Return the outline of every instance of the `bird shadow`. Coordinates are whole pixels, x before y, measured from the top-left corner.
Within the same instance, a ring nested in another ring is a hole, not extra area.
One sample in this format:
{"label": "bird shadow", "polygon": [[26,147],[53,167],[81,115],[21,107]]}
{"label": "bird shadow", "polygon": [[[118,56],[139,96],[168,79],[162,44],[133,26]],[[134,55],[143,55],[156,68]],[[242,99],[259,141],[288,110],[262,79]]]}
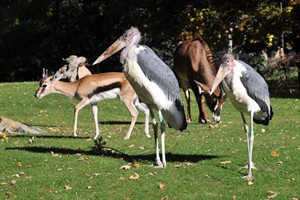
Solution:
{"label": "bird shadow", "polygon": [[[144,161],[154,161],[155,157],[155,154],[142,154],[130,155],[116,149],[109,147],[103,146],[101,151],[100,152],[96,150],[93,147],[91,150],[73,149],[69,148],[47,147],[36,146],[32,147],[8,147],[4,149],[7,150],[11,150],[24,151],[36,153],[48,153],[53,152],[59,154],[70,155],[74,155],[79,154],[93,156],[102,156],[114,158],[119,159],[121,159],[127,162]],[[189,162],[194,163],[205,160],[209,160],[219,158],[222,156],[210,155],[188,154],[180,154],[166,153],[167,161],[170,162]]]}

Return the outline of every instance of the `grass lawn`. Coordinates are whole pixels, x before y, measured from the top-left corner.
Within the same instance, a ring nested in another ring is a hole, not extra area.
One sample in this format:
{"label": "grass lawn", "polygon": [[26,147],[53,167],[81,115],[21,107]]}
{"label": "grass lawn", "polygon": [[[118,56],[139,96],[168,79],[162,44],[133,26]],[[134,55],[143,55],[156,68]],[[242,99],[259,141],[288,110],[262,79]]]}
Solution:
{"label": "grass lawn", "polygon": [[[130,140],[123,140],[130,124],[130,114],[122,103],[118,100],[99,102],[99,125],[101,134],[106,141],[104,151],[100,154],[93,150],[94,145],[93,138],[95,129],[90,107],[86,107],[79,113],[78,138],[72,138],[73,109],[78,101],[59,95],[50,95],[39,100],[34,98],[34,93],[38,86],[38,82],[27,82],[23,83],[0,83],[0,115],[20,122],[30,126],[37,126],[45,132],[39,135],[20,134],[10,135],[8,141],[0,140],[0,199],[140,199],[181,199],[287,199],[300,200],[300,140],[299,136],[300,124],[300,100],[295,98],[272,98],[271,102],[274,110],[274,117],[269,126],[255,125],[255,137],[253,161],[259,170],[253,172],[255,178],[253,184],[249,185],[241,177],[245,175],[247,171],[239,168],[247,164],[247,153],[242,120],[239,113],[232,106],[228,99],[222,110],[222,122],[218,124],[214,123],[203,125],[197,123],[197,117],[198,113],[194,99],[192,99],[192,113],[194,121],[188,125],[188,129],[182,132],[167,128],[166,137],[167,169],[156,169],[151,166],[155,157],[154,138],[147,139],[144,133],[144,118],[141,112]],[[153,135],[152,126],[150,126],[151,135]]]}

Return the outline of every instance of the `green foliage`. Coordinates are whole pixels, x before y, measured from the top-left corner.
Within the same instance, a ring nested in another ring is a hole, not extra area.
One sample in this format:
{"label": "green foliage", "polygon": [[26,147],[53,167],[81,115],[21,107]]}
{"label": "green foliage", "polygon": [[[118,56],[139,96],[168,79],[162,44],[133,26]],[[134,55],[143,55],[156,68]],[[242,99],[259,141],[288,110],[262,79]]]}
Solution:
{"label": "green foliage", "polygon": [[[143,42],[154,49],[157,53],[167,64],[172,65],[172,56],[179,40],[193,37],[197,35],[202,35],[215,54],[227,51],[229,28],[233,28],[233,43],[235,52],[242,50],[258,53],[263,49],[274,50],[281,44],[281,35],[284,34],[287,49],[293,49],[299,52],[297,41],[299,42],[300,24],[298,15],[300,7],[299,1],[292,0],[282,1],[282,13],[280,9],[280,1],[269,1],[271,0],[239,2],[231,0],[225,2],[219,1],[173,1],[169,0],[161,1],[148,0],[144,1],[134,0],[123,1],[117,0],[104,1],[58,0],[25,0],[21,1],[5,1],[0,4],[0,14],[1,18],[0,25],[0,81],[10,81],[37,80],[40,76],[41,69],[46,67],[51,71],[55,71],[64,64],[61,59],[73,54],[85,56],[90,63],[127,29],[131,26],[137,26],[143,34]],[[120,65],[118,55],[104,62],[99,68],[91,68],[92,72],[99,71],[120,71]]]}
{"label": "green foliage", "polygon": [[[77,101],[58,95],[50,95],[39,100],[34,99],[33,95],[38,86],[38,82],[27,82],[25,83],[0,83],[0,105],[1,115],[29,125],[39,126],[46,132],[40,135],[19,134],[15,135],[9,135],[8,142],[0,141],[1,158],[0,163],[0,199],[273,199],[299,199],[300,195],[299,191],[300,179],[298,168],[300,160],[299,153],[299,119],[300,99],[276,98],[271,99],[275,115],[269,126],[255,125],[255,139],[253,160],[259,170],[253,172],[255,177],[254,184],[249,186],[241,177],[247,172],[238,168],[246,164],[247,154],[245,139],[241,117],[228,100],[224,105],[222,113],[222,123],[216,124],[203,125],[196,123],[197,106],[192,98],[192,115],[194,120],[183,133],[167,128],[166,135],[167,169],[156,169],[150,166],[154,160],[155,155],[153,138],[148,140],[144,135],[143,116],[139,115],[138,122],[133,131],[132,137],[128,140],[122,140],[129,126],[130,116],[124,105],[117,100],[99,102],[99,126],[102,138],[95,142],[91,139],[94,135],[94,125],[90,109],[85,108],[79,113],[78,136],[75,140],[72,136],[73,108]],[[99,153],[93,149],[98,146],[103,150]]]}

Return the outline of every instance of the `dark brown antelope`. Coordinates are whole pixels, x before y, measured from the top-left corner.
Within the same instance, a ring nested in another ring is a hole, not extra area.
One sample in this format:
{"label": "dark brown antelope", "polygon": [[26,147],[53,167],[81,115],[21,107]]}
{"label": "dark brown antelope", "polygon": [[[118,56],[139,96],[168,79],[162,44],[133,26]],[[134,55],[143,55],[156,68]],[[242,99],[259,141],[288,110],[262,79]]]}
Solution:
{"label": "dark brown antelope", "polygon": [[132,131],[137,119],[138,113],[136,107],[140,108],[144,112],[145,116],[145,132],[147,137],[150,138],[149,131],[149,116],[150,112],[147,106],[139,101],[135,92],[123,73],[119,72],[111,72],[99,74],[86,75],[86,76],[73,82],[65,82],[59,81],[60,76],[55,77],[53,76],[48,77],[47,73],[44,71],[42,80],[40,81],[40,85],[35,94],[35,97],[40,99],[49,94],[57,93],[62,94],[69,97],[75,97],[81,100],[75,107],[74,117],[73,132],[74,137],[77,137],[77,128],[78,114],[81,109],[87,105],[92,104],[92,113],[93,113],[96,130],[95,139],[99,136],[98,120],[97,116],[98,110],[97,103],[103,100],[119,98],[125,105],[129,111],[132,118],[130,127],[124,139],[129,139],[131,135]]}
{"label": "dark brown antelope", "polygon": [[199,110],[199,123],[206,123],[210,121],[204,106],[204,102],[206,99],[206,104],[213,114],[213,118],[218,123],[221,119],[220,114],[222,106],[226,98],[220,87],[217,88],[212,95],[209,95],[212,86],[217,72],[217,69],[214,64],[212,54],[209,47],[201,37],[197,38],[188,40],[180,42],[177,48],[174,53],[174,65],[173,70],[179,82],[180,87],[183,89],[187,103],[187,121],[189,122],[193,119],[191,118],[190,105],[190,94],[189,89],[191,88],[195,95]]}

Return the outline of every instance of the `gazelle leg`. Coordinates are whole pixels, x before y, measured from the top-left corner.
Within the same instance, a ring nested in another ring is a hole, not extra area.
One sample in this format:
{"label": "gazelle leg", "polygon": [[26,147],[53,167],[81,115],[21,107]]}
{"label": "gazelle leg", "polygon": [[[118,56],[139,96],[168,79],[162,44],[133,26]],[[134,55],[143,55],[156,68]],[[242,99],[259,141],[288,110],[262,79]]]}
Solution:
{"label": "gazelle leg", "polygon": [[184,92],[187,105],[187,123],[190,123],[192,120],[190,106],[190,90],[188,89],[187,88]]}
{"label": "gazelle leg", "polygon": [[134,106],[132,101],[123,101],[124,105],[125,104],[131,115],[131,122],[130,127],[125,137],[123,138],[126,140],[130,138],[132,132],[137,119],[138,113],[137,109],[134,107],[136,106]]}
{"label": "gazelle leg", "polygon": [[74,115],[73,131],[73,136],[76,137],[77,137],[77,129],[78,115],[79,111],[84,107],[89,104],[89,103],[88,99],[85,98],[83,99],[75,106]]}
{"label": "gazelle leg", "polygon": [[141,102],[137,99],[135,102],[135,106],[141,110],[142,110],[143,114],[144,112],[145,118],[145,133],[147,138],[151,138],[151,137],[149,133],[149,116],[150,114],[149,109],[147,105]]}
{"label": "gazelle leg", "polygon": [[93,104],[92,107],[92,111],[94,119],[96,133],[94,137],[94,139],[95,141],[98,137],[100,133],[99,131],[98,122],[98,108],[96,104]]}

